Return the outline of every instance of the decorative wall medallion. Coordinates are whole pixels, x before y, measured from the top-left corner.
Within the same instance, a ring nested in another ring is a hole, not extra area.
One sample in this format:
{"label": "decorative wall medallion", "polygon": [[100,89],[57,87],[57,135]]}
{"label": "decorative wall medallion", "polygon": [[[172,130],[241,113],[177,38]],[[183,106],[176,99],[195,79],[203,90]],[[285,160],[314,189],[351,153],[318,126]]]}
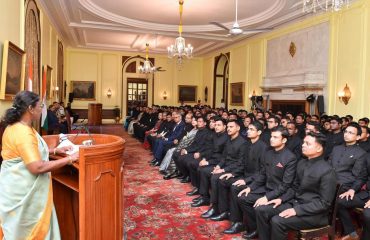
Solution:
{"label": "decorative wall medallion", "polygon": [[291,42],[290,45],[289,52],[292,57],[294,57],[294,56],[296,52],[296,46],[294,42]]}

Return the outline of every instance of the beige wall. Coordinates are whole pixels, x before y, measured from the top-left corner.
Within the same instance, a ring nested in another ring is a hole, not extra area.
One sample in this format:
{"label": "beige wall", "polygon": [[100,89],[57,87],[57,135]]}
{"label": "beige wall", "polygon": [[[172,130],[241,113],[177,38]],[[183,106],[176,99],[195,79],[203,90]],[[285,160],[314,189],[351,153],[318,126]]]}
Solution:
{"label": "beige wall", "polygon": [[[8,40],[14,43],[22,49],[24,48],[24,0],[0,0],[0,50],[2,54],[3,45],[4,41]],[[59,37],[54,28],[50,23],[39,3],[38,5],[40,12],[41,40],[41,66],[48,65],[53,68],[52,75],[52,80],[56,82],[57,64],[57,45]],[[7,108],[11,106],[12,102],[8,101],[0,100],[0,116],[3,116]],[[53,99],[49,99],[49,103],[53,101]]]}
{"label": "beige wall", "polygon": [[[23,0],[1,0],[0,3],[0,62],[2,67],[2,54],[4,41],[8,40],[12,42],[18,46],[23,49],[24,43],[23,37],[24,37],[22,22],[21,20],[24,16],[23,11]],[[0,100],[0,116],[4,116],[5,110],[11,106],[11,102],[9,101]]]}
{"label": "beige wall", "polygon": [[[72,91],[71,86],[71,81],[96,81],[96,101],[74,101],[72,107],[78,109],[86,109],[89,102],[95,102],[102,103],[104,108],[109,109],[118,106],[122,109],[124,114],[126,112],[127,78],[144,78],[148,77],[149,89],[148,104],[169,105],[179,105],[178,100],[178,85],[197,85],[197,98],[204,101],[203,72],[203,60],[200,58],[195,58],[185,61],[180,71],[173,60],[169,60],[167,56],[159,55],[149,55],[154,58],[156,67],[160,67],[167,71],[161,72],[155,72],[153,81],[152,75],[147,75],[136,73],[122,73],[122,56],[138,56],[134,53],[129,53],[89,50],[68,48],[66,54],[66,70],[67,92]],[[112,90],[112,95],[109,99],[105,94],[109,88]],[[167,98],[165,101],[162,96],[165,90],[167,94]],[[154,102],[151,100],[154,93]],[[154,80],[154,91],[152,90]]]}
{"label": "beige wall", "polygon": [[[255,90],[257,94],[261,94],[261,86],[266,70],[266,44],[268,40],[274,39],[309,27],[318,25],[324,22],[328,22],[330,26],[330,50],[328,62],[328,68],[329,78],[327,91],[328,101],[325,103],[328,114],[341,114],[339,115],[351,114],[357,119],[364,116],[370,116],[370,96],[367,92],[370,81],[370,1],[366,0],[359,0],[351,5],[349,9],[345,9],[338,12],[331,12],[316,15],[306,20],[292,24],[286,26],[265,34],[261,34],[257,36],[228,47],[206,55],[203,60],[208,63],[221,53],[230,52],[230,83],[245,81],[245,95],[244,106],[240,107],[233,106],[229,104],[229,108],[244,108],[248,110],[250,107],[250,102],[247,98],[250,93]],[[343,89],[347,82],[353,94],[348,105],[341,104],[337,96],[337,92]],[[209,64],[204,64],[204,75],[203,81],[205,85],[209,83],[212,88],[213,80],[213,68],[211,69]],[[229,101],[230,99],[230,89],[229,91]]]}

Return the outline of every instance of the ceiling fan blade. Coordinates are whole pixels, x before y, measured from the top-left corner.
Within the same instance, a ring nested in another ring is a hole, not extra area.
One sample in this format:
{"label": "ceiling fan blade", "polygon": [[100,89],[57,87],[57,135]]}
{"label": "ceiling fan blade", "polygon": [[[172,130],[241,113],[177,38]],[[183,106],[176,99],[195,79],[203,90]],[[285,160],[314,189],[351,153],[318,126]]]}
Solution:
{"label": "ceiling fan blade", "polygon": [[273,30],[273,28],[262,28],[260,29],[249,29],[243,30],[243,34],[257,33],[271,31],[269,30]]}
{"label": "ceiling fan blade", "polygon": [[209,23],[217,26],[228,31],[230,30],[227,28],[227,27],[220,23],[216,22],[211,22]]}

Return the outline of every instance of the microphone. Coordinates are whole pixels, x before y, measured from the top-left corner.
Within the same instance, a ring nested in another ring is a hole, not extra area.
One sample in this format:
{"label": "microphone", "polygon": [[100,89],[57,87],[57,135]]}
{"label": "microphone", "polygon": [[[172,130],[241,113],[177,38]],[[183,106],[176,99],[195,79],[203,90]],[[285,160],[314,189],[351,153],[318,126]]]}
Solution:
{"label": "microphone", "polygon": [[[95,141],[92,137],[88,127],[87,125],[84,125],[84,128],[85,130],[88,134],[90,142],[88,142],[90,143],[86,142],[87,147],[88,145],[92,145],[96,142]],[[84,142],[83,144],[85,145]]]}

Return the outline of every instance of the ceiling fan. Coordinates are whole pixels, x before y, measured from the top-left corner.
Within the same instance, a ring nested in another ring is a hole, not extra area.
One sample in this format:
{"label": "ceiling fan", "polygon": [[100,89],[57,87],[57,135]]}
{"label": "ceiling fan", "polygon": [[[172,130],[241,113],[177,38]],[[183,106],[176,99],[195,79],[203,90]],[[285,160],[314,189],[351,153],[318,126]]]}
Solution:
{"label": "ceiling fan", "polygon": [[156,67],[156,70],[155,71],[159,72],[163,72],[167,70],[163,69],[161,68],[163,67]]}
{"label": "ceiling fan", "polygon": [[257,29],[259,28],[253,29],[249,29],[245,30],[241,29],[238,23],[237,12],[238,14],[238,0],[235,0],[236,9],[235,14],[235,21],[231,29],[228,28],[224,25],[218,22],[210,22],[210,23],[228,31],[230,33],[226,35],[229,36],[236,36],[242,34],[247,34],[263,32],[268,31],[274,29],[272,28],[263,28]]}

